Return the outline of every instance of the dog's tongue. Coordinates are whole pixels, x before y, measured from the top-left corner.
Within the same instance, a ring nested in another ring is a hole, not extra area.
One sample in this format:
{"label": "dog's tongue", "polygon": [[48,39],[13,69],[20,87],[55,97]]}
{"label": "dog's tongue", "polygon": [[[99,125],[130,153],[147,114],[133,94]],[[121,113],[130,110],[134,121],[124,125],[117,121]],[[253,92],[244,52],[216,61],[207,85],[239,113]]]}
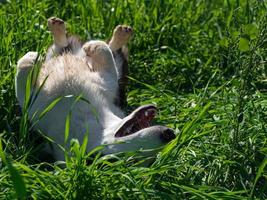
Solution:
{"label": "dog's tongue", "polygon": [[150,126],[150,123],[155,116],[156,114],[156,107],[153,105],[145,105],[147,106],[142,106],[137,109],[131,113],[131,114],[124,118],[122,124],[117,130],[115,133],[115,137],[121,137],[129,135],[134,133],[142,129],[146,128]]}

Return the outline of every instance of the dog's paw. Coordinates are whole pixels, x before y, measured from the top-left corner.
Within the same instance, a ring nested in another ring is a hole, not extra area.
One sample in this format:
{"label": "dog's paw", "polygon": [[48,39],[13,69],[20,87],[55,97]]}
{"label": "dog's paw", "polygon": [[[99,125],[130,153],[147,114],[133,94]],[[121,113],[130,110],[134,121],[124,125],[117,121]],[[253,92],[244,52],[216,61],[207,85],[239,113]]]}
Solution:
{"label": "dog's paw", "polygon": [[129,26],[123,25],[118,25],[114,30],[113,34],[113,38],[118,41],[120,41],[124,44],[126,44],[129,40],[131,37],[133,33],[133,29]]}
{"label": "dog's paw", "polygon": [[65,22],[61,19],[54,17],[52,17],[48,19],[48,28],[51,32],[54,38],[54,43],[60,47],[66,47],[68,44],[66,33]]}
{"label": "dog's paw", "polygon": [[129,40],[133,34],[133,29],[129,26],[123,25],[119,25],[114,29],[113,34],[113,35],[109,43],[109,45],[113,52],[121,48],[128,43]]}
{"label": "dog's paw", "polygon": [[109,48],[105,42],[101,41],[92,41],[88,42],[83,45],[83,49],[85,52],[87,56],[92,57],[99,56],[103,56],[103,57],[108,54],[110,54],[110,52]]}
{"label": "dog's paw", "polygon": [[82,47],[86,55],[86,61],[89,63],[91,63],[92,68],[97,71],[102,69],[106,69],[107,66],[112,67],[110,66],[114,66],[114,61],[112,55],[112,53],[109,47],[105,42],[101,41],[92,41],[85,43]]}
{"label": "dog's paw", "polygon": [[65,24],[63,20],[55,17],[52,17],[48,19],[48,27],[51,32],[57,34],[65,34]]}
{"label": "dog's paw", "polygon": [[18,64],[17,63],[18,68],[23,69],[31,68],[37,61],[38,57],[38,52],[31,52],[33,51],[29,52],[23,56],[23,57],[19,59]]}

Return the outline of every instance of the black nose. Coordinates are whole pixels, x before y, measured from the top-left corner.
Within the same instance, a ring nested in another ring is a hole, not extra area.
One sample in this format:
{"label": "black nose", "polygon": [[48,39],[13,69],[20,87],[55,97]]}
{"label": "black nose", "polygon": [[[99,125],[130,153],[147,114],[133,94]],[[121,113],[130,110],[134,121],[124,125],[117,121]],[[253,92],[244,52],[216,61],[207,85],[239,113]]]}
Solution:
{"label": "black nose", "polygon": [[175,139],[176,136],[175,135],[173,130],[169,128],[166,128],[165,131],[164,129],[160,135],[161,140],[164,142],[166,142],[166,143],[171,141],[171,140]]}

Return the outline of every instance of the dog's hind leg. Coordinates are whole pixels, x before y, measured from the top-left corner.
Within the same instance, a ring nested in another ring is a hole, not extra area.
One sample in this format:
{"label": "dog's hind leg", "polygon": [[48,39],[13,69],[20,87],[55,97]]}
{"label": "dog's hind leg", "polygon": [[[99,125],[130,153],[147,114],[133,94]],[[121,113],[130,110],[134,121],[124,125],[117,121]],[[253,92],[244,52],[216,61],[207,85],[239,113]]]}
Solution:
{"label": "dog's hind leg", "polygon": [[15,82],[16,95],[20,105],[23,106],[25,93],[27,78],[32,68],[36,62],[38,58],[38,53],[36,52],[29,52],[26,54],[20,59],[19,60],[17,64],[17,71],[16,75]]}
{"label": "dog's hind leg", "polygon": [[81,49],[82,44],[79,38],[73,36],[69,37],[67,35],[64,21],[60,19],[55,17],[52,17],[48,19],[48,27],[52,35],[54,40],[54,44],[49,48],[46,57],[46,62],[55,56],[61,55],[63,53],[75,53],[80,49]]}
{"label": "dog's hind leg", "polygon": [[115,100],[115,105],[116,105],[122,109],[124,109],[127,105],[126,88],[128,81],[128,50],[127,46],[126,46],[133,33],[133,29],[131,27],[123,25],[119,25],[114,29],[113,34],[111,39],[108,43],[112,51],[115,60],[116,66],[118,73],[118,83],[119,87],[117,92],[117,96]]}
{"label": "dog's hind leg", "polygon": [[60,19],[55,17],[52,17],[48,19],[48,27],[51,32],[52,35],[54,39],[54,44],[59,48],[63,48],[67,46],[68,45],[66,32],[65,23],[64,21]]}
{"label": "dog's hind leg", "polygon": [[125,45],[127,44],[133,33],[133,29],[129,26],[123,25],[119,25],[114,29],[112,37],[108,44],[113,52],[114,52],[120,49]]}

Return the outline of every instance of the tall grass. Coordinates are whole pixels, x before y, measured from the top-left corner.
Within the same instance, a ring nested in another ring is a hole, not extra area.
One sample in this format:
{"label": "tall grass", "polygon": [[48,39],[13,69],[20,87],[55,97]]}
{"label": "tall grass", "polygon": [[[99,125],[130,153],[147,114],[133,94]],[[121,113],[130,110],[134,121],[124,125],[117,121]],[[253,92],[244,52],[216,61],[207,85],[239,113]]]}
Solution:
{"label": "tall grass", "polygon": [[[255,0],[195,0],[115,1],[95,1],[91,0],[65,1],[37,0],[19,1],[12,0],[0,2],[0,29],[1,33],[0,50],[0,64],[0,198],[7,199],[21,198],[38,199],[218,199],[267,199],[267,136],[267,108],[266,79],[267,5],[265,1]],[[61,162],[47,163],[38,160],[39,147],[43,144],[42,136],[32,131],[27,119],[27,112],[21,113],[15,97],[14,82],[17,60],[29,51],[37,51],[43,54],[51,42],[51,36],[47,30],[46,19],[51,16],[57,16],[67,21],[68,31],[80,35],[84,39],[98,38],[103,39],[110,37],[113,28],[118,24],[128,24],[135,28],[135,35],[130,44],[130,83],[128,95],[129,110],[146,103],[155,103],[159,108],[160,112],[155,122],[174,128],[178,137],[163,149],[150,167],[140,167],[133,160],[134,154],[101,156],[94,152],[85,152],[86,139],[82,144],[75,140],[71,141],[71,155],[67,160],[66,167],[62,167]]]}

